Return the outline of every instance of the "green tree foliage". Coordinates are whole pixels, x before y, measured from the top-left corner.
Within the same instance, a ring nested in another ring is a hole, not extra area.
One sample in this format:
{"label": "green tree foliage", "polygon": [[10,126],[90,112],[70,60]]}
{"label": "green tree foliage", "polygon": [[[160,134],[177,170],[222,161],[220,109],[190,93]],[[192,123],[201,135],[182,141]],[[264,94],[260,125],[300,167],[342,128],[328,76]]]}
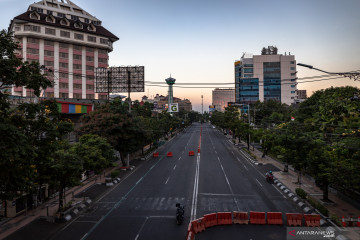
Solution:
{"label": "green tree foliage", "polygon": [[115,158],[114,157],[114,151],[111,145],[107,141],[106,139],[96,135],[86,134],[80,137],[80,141],[73,146],[74,150],[79,157],[82,161],[83,169],[86,170],[92,170],[97,174],[102,172],[105,168],[109,167]]}

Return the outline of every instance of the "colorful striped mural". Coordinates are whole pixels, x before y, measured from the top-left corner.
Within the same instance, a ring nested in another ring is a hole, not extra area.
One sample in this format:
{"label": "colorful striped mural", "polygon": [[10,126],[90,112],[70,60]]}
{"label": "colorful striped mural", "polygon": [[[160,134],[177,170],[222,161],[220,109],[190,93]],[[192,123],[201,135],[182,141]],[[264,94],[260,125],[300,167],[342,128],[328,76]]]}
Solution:
{"label": "colorful striped mural", "polygon": [[82,114],[91,112],[93,109],[93,105],[91,104],[70,103],[68,102],[59,102],[57,101],[59,111],[62,113],[78,114]]}

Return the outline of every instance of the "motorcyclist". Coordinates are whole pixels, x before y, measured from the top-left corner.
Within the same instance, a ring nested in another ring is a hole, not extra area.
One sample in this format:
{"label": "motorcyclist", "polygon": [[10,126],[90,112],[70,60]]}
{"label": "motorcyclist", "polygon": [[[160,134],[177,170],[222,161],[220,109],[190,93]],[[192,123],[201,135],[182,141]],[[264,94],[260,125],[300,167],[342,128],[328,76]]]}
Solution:
{"label": "motorcyclist", "polygon": [[177,224],[180,224],[178,225],[182,224],[184,216],[184,210],[185,206],[183,206],[179,203],[176,203],[177,210],[176,211],[176,218]]}
{"label": "motorcyclist", "polygon": [[268,171],[265,175],[266,175],[267,180],[273,179],[273,175],[272,171]]}

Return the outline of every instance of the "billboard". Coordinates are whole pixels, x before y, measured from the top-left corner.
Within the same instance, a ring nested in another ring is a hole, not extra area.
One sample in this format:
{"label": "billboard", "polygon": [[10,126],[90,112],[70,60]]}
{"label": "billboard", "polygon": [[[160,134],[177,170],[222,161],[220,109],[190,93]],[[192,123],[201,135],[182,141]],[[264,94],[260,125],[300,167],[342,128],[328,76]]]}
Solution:
{"label": "billboard", "polygon": [[171,103],[168,109],[168,112],[178,112],[178,103]]}

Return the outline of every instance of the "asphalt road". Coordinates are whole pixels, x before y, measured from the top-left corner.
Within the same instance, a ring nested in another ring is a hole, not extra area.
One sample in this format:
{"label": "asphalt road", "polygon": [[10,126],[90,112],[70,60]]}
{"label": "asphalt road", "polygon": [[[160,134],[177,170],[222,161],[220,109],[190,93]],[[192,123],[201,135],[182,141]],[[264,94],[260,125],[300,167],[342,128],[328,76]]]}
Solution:
{"label": "asphalt road", "polygon": [[[224,211],[262,211],[299,212],[296,206],[271,184],[266,182],[264,175],[267,169],[278,170],[272,166],[255,166],[246,155],[232,144],[225,136],[208,124],[202,125],[198,123],[191,126],[161,148],[159,158],[152,158],[145,162],[111,190],[108,194],[98,200],[93,206],[55,234],[52,239],[60,240],[83,239],[129,239],[133,240],[152,239],[185,239],[188,224],[191,220],[201,217],[205,214]],[[285,239],[286,228],[279,226],[232,225],[215,227],[208,229],[204,232],[197,234],[196,239]],[[186,205],[185,212],[185,223],[179,226],[175,223],[176,202]],[[189,151],[196,151],[201,142],[201,152],[199,156],[189,156]],[[166,157],[166,153],[171,151],[174,157]]]}

